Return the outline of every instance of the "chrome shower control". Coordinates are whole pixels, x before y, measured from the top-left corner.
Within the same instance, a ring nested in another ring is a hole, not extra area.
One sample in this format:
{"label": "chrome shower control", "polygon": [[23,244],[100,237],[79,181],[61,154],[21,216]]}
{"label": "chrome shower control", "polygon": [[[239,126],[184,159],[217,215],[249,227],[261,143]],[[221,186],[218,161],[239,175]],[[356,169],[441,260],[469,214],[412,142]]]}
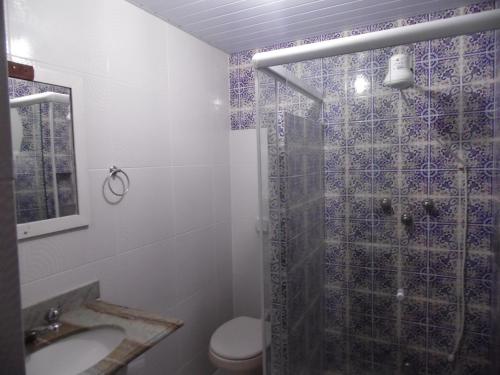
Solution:
{"label": "chrome shower control", "polygon": [[423,199],[422,205],[427,214],[433,214],[435,209],[435,205],[433,200],[428,198],[424,200]]}
{"label": "chrome shower control", "polygon": [[413,222],[413,218],[411,214],[405,213],[401,215],[401,222],[406,226],[410,226]]}
{"label": "chrome shower control", "polygon": [[405,297],[404,290],[400,288],[400,289],[397,290],[397,292],[396,297],[398,301],[402,301]]}
{"label": "chrome shower control", "polygon": [[392,214],[394,211],[392,206],[392,202],[390,198],[382,198],[380,201],[380,206],[383,212],[387,214]]}

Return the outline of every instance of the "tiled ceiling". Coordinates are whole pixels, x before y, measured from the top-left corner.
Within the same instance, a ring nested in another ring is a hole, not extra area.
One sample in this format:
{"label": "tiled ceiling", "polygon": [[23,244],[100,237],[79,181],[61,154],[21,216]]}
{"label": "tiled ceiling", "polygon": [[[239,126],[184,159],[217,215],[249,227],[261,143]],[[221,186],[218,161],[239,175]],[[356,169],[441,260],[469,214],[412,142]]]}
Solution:
{"label": "tiled ceiling", "polygon": [[232,52],[270,45],[280,42],[300,39],[311,36],[337,31],[354,26],[361,25],[400,16],[407,16],[461,5],[472,2],[465,0],[127,0],[132,3],[197,37],[227,52]]}

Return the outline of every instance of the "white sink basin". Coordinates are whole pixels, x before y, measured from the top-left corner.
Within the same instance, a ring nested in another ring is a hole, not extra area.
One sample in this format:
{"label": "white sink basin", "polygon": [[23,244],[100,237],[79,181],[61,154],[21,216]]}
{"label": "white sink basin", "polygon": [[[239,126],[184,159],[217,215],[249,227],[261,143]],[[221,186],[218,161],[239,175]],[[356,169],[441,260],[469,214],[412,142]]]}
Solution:
{"label": "white sink basin", "polygon": [[78,374],[88,369],[104,358],[116,348],[125,337],[123,330],[113,327],[102,327],[76,334],[60,340],[30,355],[26,355],[26,375],[69,375]]}

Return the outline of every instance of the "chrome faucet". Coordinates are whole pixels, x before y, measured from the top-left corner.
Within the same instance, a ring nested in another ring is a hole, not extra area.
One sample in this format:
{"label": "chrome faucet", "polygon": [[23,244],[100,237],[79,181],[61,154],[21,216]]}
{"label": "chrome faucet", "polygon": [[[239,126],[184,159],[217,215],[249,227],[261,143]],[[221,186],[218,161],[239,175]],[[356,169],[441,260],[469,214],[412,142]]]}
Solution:
{"label": "chrome faucet", "polygon": [[39,336],[48,332],[57,332],[61,328],[62,324],[59,320],[61,312],[59,308],[50,308],[47,312],[45,316],[45,320],[48,324],[45,326],[36,327],[31,329],[24,332],[24,338],[26,344],[34,342]]}

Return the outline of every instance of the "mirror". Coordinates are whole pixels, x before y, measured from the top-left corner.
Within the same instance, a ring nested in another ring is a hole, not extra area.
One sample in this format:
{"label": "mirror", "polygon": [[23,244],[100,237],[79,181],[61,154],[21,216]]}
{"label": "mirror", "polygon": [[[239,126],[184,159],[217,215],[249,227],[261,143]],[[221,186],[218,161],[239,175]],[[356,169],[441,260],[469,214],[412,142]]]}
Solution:
{"label": "mirror", "polygon": [[14,168],[17,223],[24,223],[78,214],[78,206],[76,180],[76,169],[74,155],[71,92],[71,88],[33,81],[28,81],[15,78],[9,78],[9,92]]}
{"label": "mirror", "polygon": [[86,189],[87,171],[82,154],[83,132],[78,126],[81,116],[81,110],[76,108],[80,96],[81,80],[77,78],[60,73],[38,69],[34,80],[9,77],[8,85],[10,105],[11,128],[15,186],[16,210],[19,239],[41,235],[88,225],[88,199]]}

